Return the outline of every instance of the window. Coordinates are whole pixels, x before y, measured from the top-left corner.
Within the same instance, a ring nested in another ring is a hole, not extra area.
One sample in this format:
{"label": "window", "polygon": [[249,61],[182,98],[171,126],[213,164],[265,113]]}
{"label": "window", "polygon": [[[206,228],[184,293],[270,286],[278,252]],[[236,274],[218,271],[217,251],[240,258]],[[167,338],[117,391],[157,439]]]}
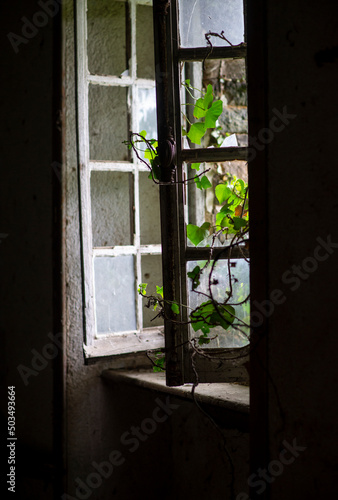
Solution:
{"label": "window", "polygon": [[[242,0],[215,1],[211,9],[209,1],[154,2],[155,63],[153,59],[152,10],[148,0],[113,1],[77,0],[78,140],[82,238],[85,327],[85,356],[89,361],[100,357],[156,349],[164,345],[162,318],[153,319],[154,313],[145,307],[142,297],[137,293],[138,283],[147,282],[151,292],[163,282],[167,304],[165,325],[166,369],[168,386],[196,381],[197,369],[199,382],[247,380],[246,364],[248,352],[248,337],[220,332],[217,338],[206,348],[193,352],[190,341],[193,334],[188,323],[187,307],[180,307],[179,316],[173,313],[170,302],[196,307],[200,298],[191,289],[186,275],[201,261],[209,261],[211,235],[197,247],[191,245],[187,237],[187,224],[199,225],[207,217],[214,217],[213,206],[218,202],[195,189],[195,183],[187,183],[186,179],[191,177],[191,164],[198,162],[210,167],[210,175],[246,173],[247,141],[246,92],[246,48],[244,34],[244,10]],[[227,135],[221,148],[197,147],[182,136],[182,128],[192,116],[189,93],[182,84],[187,78],[198,89],[206,88],[209,82],[226,103],[222,126]],[[230,256],[233,275],[241,285],[249,286],[248,252],[244,244],[232,250],[226,242],[219,240],[213,251],[211,263],[217,260],[216,276],[219,282],[217,293],[224,296]],[[148,170],[124,144],[131,132],[147,130],[149,138],[156,136],[156,108],[159,146],[162,167],[160,188],[148,180]],[[206,47],[205,32],[222,33],[225,18],[229,27],[226,33],[232,44],[216,36],[212,40],[212,47]],[[176,144],[176,159],[165,166],[166,146],[174,140]],[[205,289],[208,285],[204,275],[200,286]],[[155,94],[155,65],[156,69],[156,99]]]}
{"label": "window", "polygon": [[151,3],[147,0],[131,0],[127,2],[116,0],[78,0],[76,4],[77,34],[78,138],[79,169],[81,204],[81,219],[84,296],[85,343],[84,348],[86,359],[91,360],[98,357],[139,351],[163,346],[163,320],[152,321],[151,311],[143,307],[142,299],[137,292],[138,283],[148,281],[150,287],[161,282],[161,252],[159,202],[158,188],[149,181],[146,167],[142,165],[124,143],[129,137],[129,131],[146,129],[154,136],[156,132],[156,123],[152,12]]}
{"label": "window", "polygon": [[[200,261],[217,261],[213,278],[212,293],[219,296],[219,303],[223,300],[231,278],[234,295],[238,299],[239,286],[249,286],[248,254],[244,243],[233,248],[228,244],[217,240],[211,258],[210,235],[198,247],[190,246],[187,237],[187,223],[199,225],[208,215],[213,216],[212,206],[215,200],[204,197],[186,184],[185,179],[191,177],[191,163],[212,164],[211,172],[223,174],[224,169],[233,168],[233,173],[243,170],[246,176],[247,140],[246,98],[246,51],[244,27],[244,6],[241,0],[207,2],[203,0],[191,2],[180,0],[164,6],[157,2],[156,16],[154,24],[158,39],[156,46],[156,66],[160,71],[161,78],[157,78],[157,101],[159,156],[165,157],[165,149],[173,134],[176,144],[176,162],[162,168],[164,182],[174,175],[175,183],[161,185],[161,202],[164,297],[183,305],[178,316],[168,302],[165,315],[166,371],[168,386],[194,382],[235,381],[247,380],[246,363],[249,351],[248,338],[249,330],[241,336],[235,331],[220,333],[207,349],[196,348],[191,341],[194,334],[189,323],[188,307],[194,308],[204,297],[192,290],[187,278],[187,272],[191,272]],[[187,78],[190,83],[190,87],[200,89],[211,83],[214,93],[227,94],[231,105],[226,105],[221,117],[224,121],[222,129],[229,132],[221,147],[193,147],[182,134],[182,125],[192,120],[189,93],[182,84]],[[209,285],[208,278],[201,274],[198,292],[208,292]],[[222,35],[223,30],[227,33],[222,37],[215,36],[210,47],[206,47],[206,35],[209,31]],[[235,102],[242,93],[231,88],[241,86],[244,101]],[[246,123],[244,130],[235,120]],[[231,102],[231,94],[234,94],[234,106]]]}

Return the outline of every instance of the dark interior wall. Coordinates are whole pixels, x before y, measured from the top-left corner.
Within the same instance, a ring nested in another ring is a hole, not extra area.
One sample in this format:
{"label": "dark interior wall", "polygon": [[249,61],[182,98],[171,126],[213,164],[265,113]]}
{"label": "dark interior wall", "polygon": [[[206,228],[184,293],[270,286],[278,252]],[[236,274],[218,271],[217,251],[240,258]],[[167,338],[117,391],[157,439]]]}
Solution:
{"label": "dark interior wall", "polygon": [[[52,316],[52,161],[52,22],[50,17],[35,18],[39,27],[29,27],[29,23],[41,8],[35,0],[2,2],[0,7],[1,39],[1,191],[0,199],[1,207],[1,308],[1,378],[6,385],[14,385],[16,392],[16,429],[18,440],[17,450],[22,481],[30,465],[30,460],[35,462],[35,471],[33,475],[40,474],[40,463],[51,461],[49,455],[52,451],[52,410],[53,378],[51,361],[39,357],[50,340],[47,334],[53,331]],[[2,401],[1,412],[6,415],[6,396]],[[46,499],[49,493],[45,490]]]}
{"label": "dark interior wall", "polygon": [[[132,499],[147,498],[151,500],[160,497],[167,500],[174,498],[181,500],[188,498],[221,500],[225,498],[230,498],[231,466],[220,435],[211,422],[189,401],[121,383],[113,384],[97,379],[85,383],[87,396],[83,404],[88,406],[85,415],[80,416],[79,403],[75,401],[70,414],[79,416],[78,426],[82,430],[72,437],[74,422],[69,424],[73,448],[68,450],[69,462],[69,478],[67,492],[72,498],[80,494],[79,485],[83,488],[82,493],[92,499]],[[236,494],[247,490],[246,479],[249,471],[248,456],[248,447],[249,435],[246,427],[237,428],[236,422],[223,411],[216,413],[234,464],[234,487]],[[161,408],[158,414],[164,422],[151,423],[153,412],[157,407]],[[162,408],[169,403],[170,407],[167,419]],[[100,402],[99,406],[94,407],[93,401]],[[87,434],[82,433],[83,428],[87,428]],[[142,429],[149,430],[148,436]],[[114,464],[111,469],[109,462]]]}
{"label": "dark interior wall", "polygon": [[337,491],[335,472],[338,466],[337,435],[337,338],[336,313],[337,305],[336,278],[338,274],[338,202],[338,176],[336,146],[338,123],[338,99],[337,95],[338,73],[338,39],[337,26],[338,4],[333,1],[319,2],[300,0],[296,2],[267,2],[267,96],[269,120],[278,112],[284,114],[285,128],[275,133],[272,142],[267,145],[268,187],[268,242],[269,298],[275,290],[280,290],[284,298],[282,304],[276,305],[268,321],[268,366],[271,379],[269,385],[269,412],[267,425],[269,442],[269,461],[280,460],[280,453],[285,447],[284,441],[306,447],[298,451],[293,463],[278,469],[278,464],[273,465],[276,475],[271,484],[271,499],[298,498],[330,498]]}

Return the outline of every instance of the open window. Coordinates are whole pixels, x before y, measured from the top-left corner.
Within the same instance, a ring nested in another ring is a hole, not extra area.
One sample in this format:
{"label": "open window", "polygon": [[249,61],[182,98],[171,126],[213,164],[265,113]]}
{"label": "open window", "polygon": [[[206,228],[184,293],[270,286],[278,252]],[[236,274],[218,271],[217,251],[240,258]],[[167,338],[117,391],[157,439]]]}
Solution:
{"label": "open window", "polygon": [[[215,215],[214,206],[226,201],[196,189],[196,184],[202,180],[201,174],[192,174],[195,168],[208,170],[207,181],[210,186],[220,179],[220,186],[226,187],[224,180],[227,174],[247,178],[246,164],[248,133],[247,126],[245,12],[242,0],[213,2],[201,0],[192,2],[182,1],[165,3],[158,0],[154,2],[155,47],[158,131],[159,153],[162,183],[160,187],[164,296],[166,300],[165,313],[166,371],[168,385],[180,385],[184,383],[224,381],[248,381],[247,365],[249,348],[249,321],[244,317],[249,315],[249,266],[248,243],[244,238],[234,244],[232,237],[228,238],[225,230],[216,231],[218,222],[212,219]],[[204,110],[211,107],[211,100],[205,105],[208,94],[217,95],[223,103],[219,136],[206,137],[204,145],[189,132],[201,117],[197,128],[209,128]],[[199,320],[209,319],[217,316],[209,344],[199,342],[196,325]],[[234,311],[239,321],[223,329],[229,311]],[[206,227],[205,238],[188,236],[192,228],[202,233]],[[191,101],[202,96],[199,113]],[[242,216],[246,206],[247,189],[240,210]],[[175,144],[176,156],[168,161],[169,154]],[[174,303],[180,304],[179,312],[170,306]],[[186,182],[194,175],[197,182]],[[199,307],[194,319],[190,314]],[[231,302],[227,301],[231,289]],[[193,96],[201,90],[201,95]]]}
{"label": "open window", "polygon": [[[187,236],[188,225],[201,226],[206,219],[215,227],[215,206],[221,202],[208,192],[198,190],[193,177],[203,179],[192,167],[198,164],[210,184],[222,183],[227,174],[246,178],[247,134],[245,14],[242,0],[228,2],[184,1],[165,2],[155,0],[153,9],[150,0],[76,0],[78,162],[80,192],[85,339],[84,352],[87,362],[105,357],[163,348],[165,335],[167,385],[178,385],[188,382],[247,381],[248,340],[249,332],[244,327],[248,304],[249,268],[247,243],[232,245],[226,234],[216,235],[212,229],[196,247]],[[237,316],[244,320],[240,328],[215,328],[210,336],[215,338],[209,344],[197,345],[188,312],[202,304],[202,294],[210,290],[207,266],[213,270],[213,289],[219,305],[225,300],[229,287],[234,290]],[[197,145],[182,133],[194,119],[192,101],[195,90],[204,96],[211,87],[214,96],[224,104],[218,132]],[[147,137],[158,138],[161,163],[160,188],[148,178],[149,172],[134,150],[126,146],[130,133],[147,130]],[[139,283],[148,283],[147,293],[156,294],[156,285],[164,285],[165,309],[163,319],[146,306],[138,291]],[[188,273],[205,266],[199,276],[198,290],[192,288]],[[178,304],[179,313],[170,306]],[[207,44],[208,32],[214,33]]]}

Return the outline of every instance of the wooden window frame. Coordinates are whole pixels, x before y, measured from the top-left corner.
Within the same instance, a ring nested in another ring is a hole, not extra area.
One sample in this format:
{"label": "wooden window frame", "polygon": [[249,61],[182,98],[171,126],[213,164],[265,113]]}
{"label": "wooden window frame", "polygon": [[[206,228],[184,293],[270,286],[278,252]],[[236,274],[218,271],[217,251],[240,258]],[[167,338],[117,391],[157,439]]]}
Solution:
{"label": "wooden window frame", "polygon": [[[141,255],[161,255],[161,245],[140,245],[139,217],[135,217],[135,237],[133,245],[108,248],[93,248],[90,193],[90,172],[129,172],[134,174],[135,211],[139,212],[138,173],[148,170],[137,161],[135,151],[131,162],[105,161],[91,161],[89,154],[89,110],[88,95],[89,85],[116,87],[125,87],[129,89],[131,108],[131,130],[137,130],[137,99],[133,99],[138,88],[149,88],[153,85],[150,80],[138,79],[136,73],[136,5],[152,5],[150,0],[129,0],[131,23],[131,61],[130,76],[106,76],[89,74],[87,58],[87,0],[76,0],[75,4],[77,60],[77,124],[82,262],[84,338],[83,348],[86,364],[100,359],[162,348],[165,342],[159,328],[142,328],[142,296],[136,296],[138,327],[135,331],[96,336],[94,275],[93,264],[95,256],[135,255],[136,261],[136,281],[141,282]],[[176,139],[176,179],[178,183],[160,186],[163,282],[166,299],[186,303],[186,278],[185,263],[190,260],[207,258],[210,250],[206,248],[192,248],[186,246],[184,232],[182,162],[246,160],[248,148],[218,148],[213,151],[209,149],[183,149]],[[203,61],[209,50],[204,47],[189,49],[178,48],[177,1],[166,2],[154,0],[153,4],[155,49],[158,136],[159,144],[164,144],[171,133],[175,138],[181,135],[179,92],[179,77],[178,64],[183,61]],[[213,356],[218,358],[220,349],[207,349],[208,358],[196,356],[192,365],[188,329],[182,327],[185,317],[173,317],[171,308],[167,305],[165,328],[166,366],[167,385],[172,386],[195,382],[198,372],[198,382],[227,382],[231,381],[248,382],[247,370],[249,346],[237,349],[228,349],[221,363],[212,361]],[[246,56],[246,45],[242,44],[235,47],[214,47],[210,59],[242,58]],[[163,37],[165,32],[165,42],[155,42]],[[167,91],[175,89],[169,96]],[[169,168],[168,178],[172,175]]]}
{"label": "wooden window frame", "polygon": [[[210,51],[204,47],[189,49],[179,48],[178,17],[177,0],[166,2],[154,0],[155,64],[157,71],[156,85],[159,153],[162,166],[162,180],[168,183],[160,186],[162,250],[164,295],[167,301],[165,317],[166,381],[169,386],[181,385],[185,383],[208,382],[237,382],[248,383],[248,366],[250,345],[235,349],[214,349],[202,350],[202,355],[198,354],[192,349],[185,308],[181,308],[178,316],[171,311],[170,302],[175,301],[181,304],[187,304],[187,287],[186,264],[189,260],[208,259],[210,255],[210,248],[195,248],[187,247],[184,217],[184,175],[182,166],[184,161],[198,162],[211,161],[246,160],[248,148],[238,147],[203,149],[183,149],[181,137],[180,82],[179,64],[184,61],[203,61]],[[208,58],[213,59],[241,58],[246,57],[246,43],[237,46],[214,48]],[[163,166],[163,160],[167,156],[166,151],[173,138],[176,144],[176,157],[170,164]],[[232,251],[231,258],[249,256],[243,250],[236,255]],[[222,258],[227,258],[226,254],[222,248]],[[222,351],[222,360],[218,359]]]}
{"label": "wooden window frame", "polygon": [[[152,80],[137,78],[136,33],[136,9],[138,5],[151,6],[151,0],[129,0],[131,35],[131,64],[129,70],[130,76],[120,76],[116,75],[104,76],[90,73],[88,68],[87,45],[87,0],[75,0],[75,11],[77,90],[77,140],[80,202],[81,247],[82,263],[84,339],[83,349],[86,363],[90,363],[100,359],[159,348],[164,346],[163,333],[163,327],[151,328],[142,328],[142,297],[136,293],[137,284],[141,282],[141,255],[161,255],[161,245],[140,245],[140,204],[138,186],[139,172],[147,172],[146,167],[138,162],[134,151],[130,161],[94,161],[90,159],[89,142],[89,85],[93,85],[119,88],[124,87],[128,89],[129,110],[131,130],[137,130],[137,93],[139,88],[153,88],[156,83]],[[90,179],[92,172],[128,172],[133,174],[134,180],[135,233],[133,245],[98,248],[93,248],[92,233]],[[137,329],[129,332],[102,334],[96,335],[94,270],[94,258],[100,256],[114,257],[120,255],[134,255],[136,260],[135,273],[135,282],[137,325]]]}

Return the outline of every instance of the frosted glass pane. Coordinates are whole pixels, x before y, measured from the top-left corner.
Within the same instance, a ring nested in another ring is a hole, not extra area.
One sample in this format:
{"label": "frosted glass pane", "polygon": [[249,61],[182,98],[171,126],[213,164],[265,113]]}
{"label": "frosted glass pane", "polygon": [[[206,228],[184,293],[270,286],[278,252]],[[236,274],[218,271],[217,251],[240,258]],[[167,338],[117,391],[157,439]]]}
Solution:
{"label": "frosted glass pane", "polygon": [[126,3],[119,1],[115,2],[110,0],[87,0],[88,4],[87,23],[88,39],[87,43],[88,53],[88,65],[90,73],[94,74],[111,75],[119,75],[127,69],[126,40]]}
{"label": "frosted glass pane", "polygon": [[[156,95],[155,88],[148,89],[146,88],[138,88],[138,115],[137,113],[138,120],[138,131],[147,131],[146,139],[157,139],[157,130],[156,107]],[[144,143],[140,143],[138,146],[139,151],[138,152],[142,159],[145,155],[141,152],[146,149],[146,145]]]}
{"label": "frosted glass pane", "polygon": [[127,102],[127,89],[119,87],[109,87],[94,85],[90,85],[89,90],[89,122],[90,144],[90,158],[94,160],[108,160],[119,161],[128,160],[128,147],[122,142],[128,140],[128,125]]}
{"label": "frosted glass pane", "polygon": [[94,261],[95,287],[95,299],[96,313],[97,333],[106,333],[136,330],[136,314],[134,256],[120,256],[118,257],[96,257]]}
{"label": "frosted glass pane", "polygon": [[148,6],[137,6],[136,29],[136,44],[137,66],[137,77],[154,80],[155,78],[154,51],[153,28],[153,16],[152,7]]}
{"label": "frosted glass pane", "polygon": [[[231,278],[233,295],[228,304],[233,306],[236,311],[236,316],[249,324],[250,305],[248,301],[240,305],[235,305],[247,299],[249,292],[249,263],[242,259],[231,259]],[[236,319],[234,323],[239,326],[240,330],[233,327],[225,330],[221,327],[215,327],[210,330],[209,337],[213,337],[218,334],[216,339],[205,345],[206,348],[215,347],[241,347],[249,343],[249,328],[243,327]],[[229,290],[229,281],[228,260],[219,260],[216,264],[214,272],[212,274],[212,278],[218,284],[212,285],[212,292],[214,300],[221,303],[227,298],[227,290]],[[196,291],[191,291],[191,279],[188,283],[189,295],[189,306],[194,309],[203,302],[209,300],[204,296],[202,296],[195,292],[203,292],[209,295],[209,276],[211,268],[211,264],[209,264],[200,276],[200,284]],[[205,262],[191,261],[187,263],[187,272],[191,272],[197,266],[203,267]],[[197,337],[203,333],[200,330],[195,333],[191,327],[192,335]]]}
{"label": "frosted glass pane", "polygon": [[156,139],[157,137],[156,104],[156,93],[155,88],[138,88],[138,130],[142,131],[144,129],[147,133],[147,137],[148,139],[152,138]]}
{"label": "frosted glass pane", "polygon": [[93,171],[91,174],[91,196],[92,218],[93,246],[98,247],[122,245],[128,245],[132,244],[132,236],[133,230],[131,222],[131,210],[133,187],[133,174],[117,172],[97,172]]}
{"label": "frosted glass pane", "polygon": [[160,221],[159,186],[150,179],[148,179],[148,173],[144,172],[140,172],[139,182],[140,204],[140,237],[141,245],[154,244],[161,244]]}
{"label": "frosted glass pane", "polygon": [[[147,295],[156,295],[156,285],[162,286],[162,272],[161,259],[162,259],[160,255],[148,255],[146,256],[142,256],[141,260],[142,272],[142,282],[148,284],[147,289]],[[159,318],[153,319],[156,315],[158,313],[151,308],[144,307],[146,305],[146,301],[143,298],[143,328],[152,327],[163,325],[163,319]]]}
{"label": "frosted glass pane", "polygon": [[[179,13],[180,45],[183,47],[206,47],[206,40],[204,35],[210,31],[218,33],[224,32],[224,36],[234,45],[238,44],[244,41],[244,27],[243,0],[179,0]],[[212,37],[211,41],[214,46],[229,46],[229,44],[219,38]]]}

